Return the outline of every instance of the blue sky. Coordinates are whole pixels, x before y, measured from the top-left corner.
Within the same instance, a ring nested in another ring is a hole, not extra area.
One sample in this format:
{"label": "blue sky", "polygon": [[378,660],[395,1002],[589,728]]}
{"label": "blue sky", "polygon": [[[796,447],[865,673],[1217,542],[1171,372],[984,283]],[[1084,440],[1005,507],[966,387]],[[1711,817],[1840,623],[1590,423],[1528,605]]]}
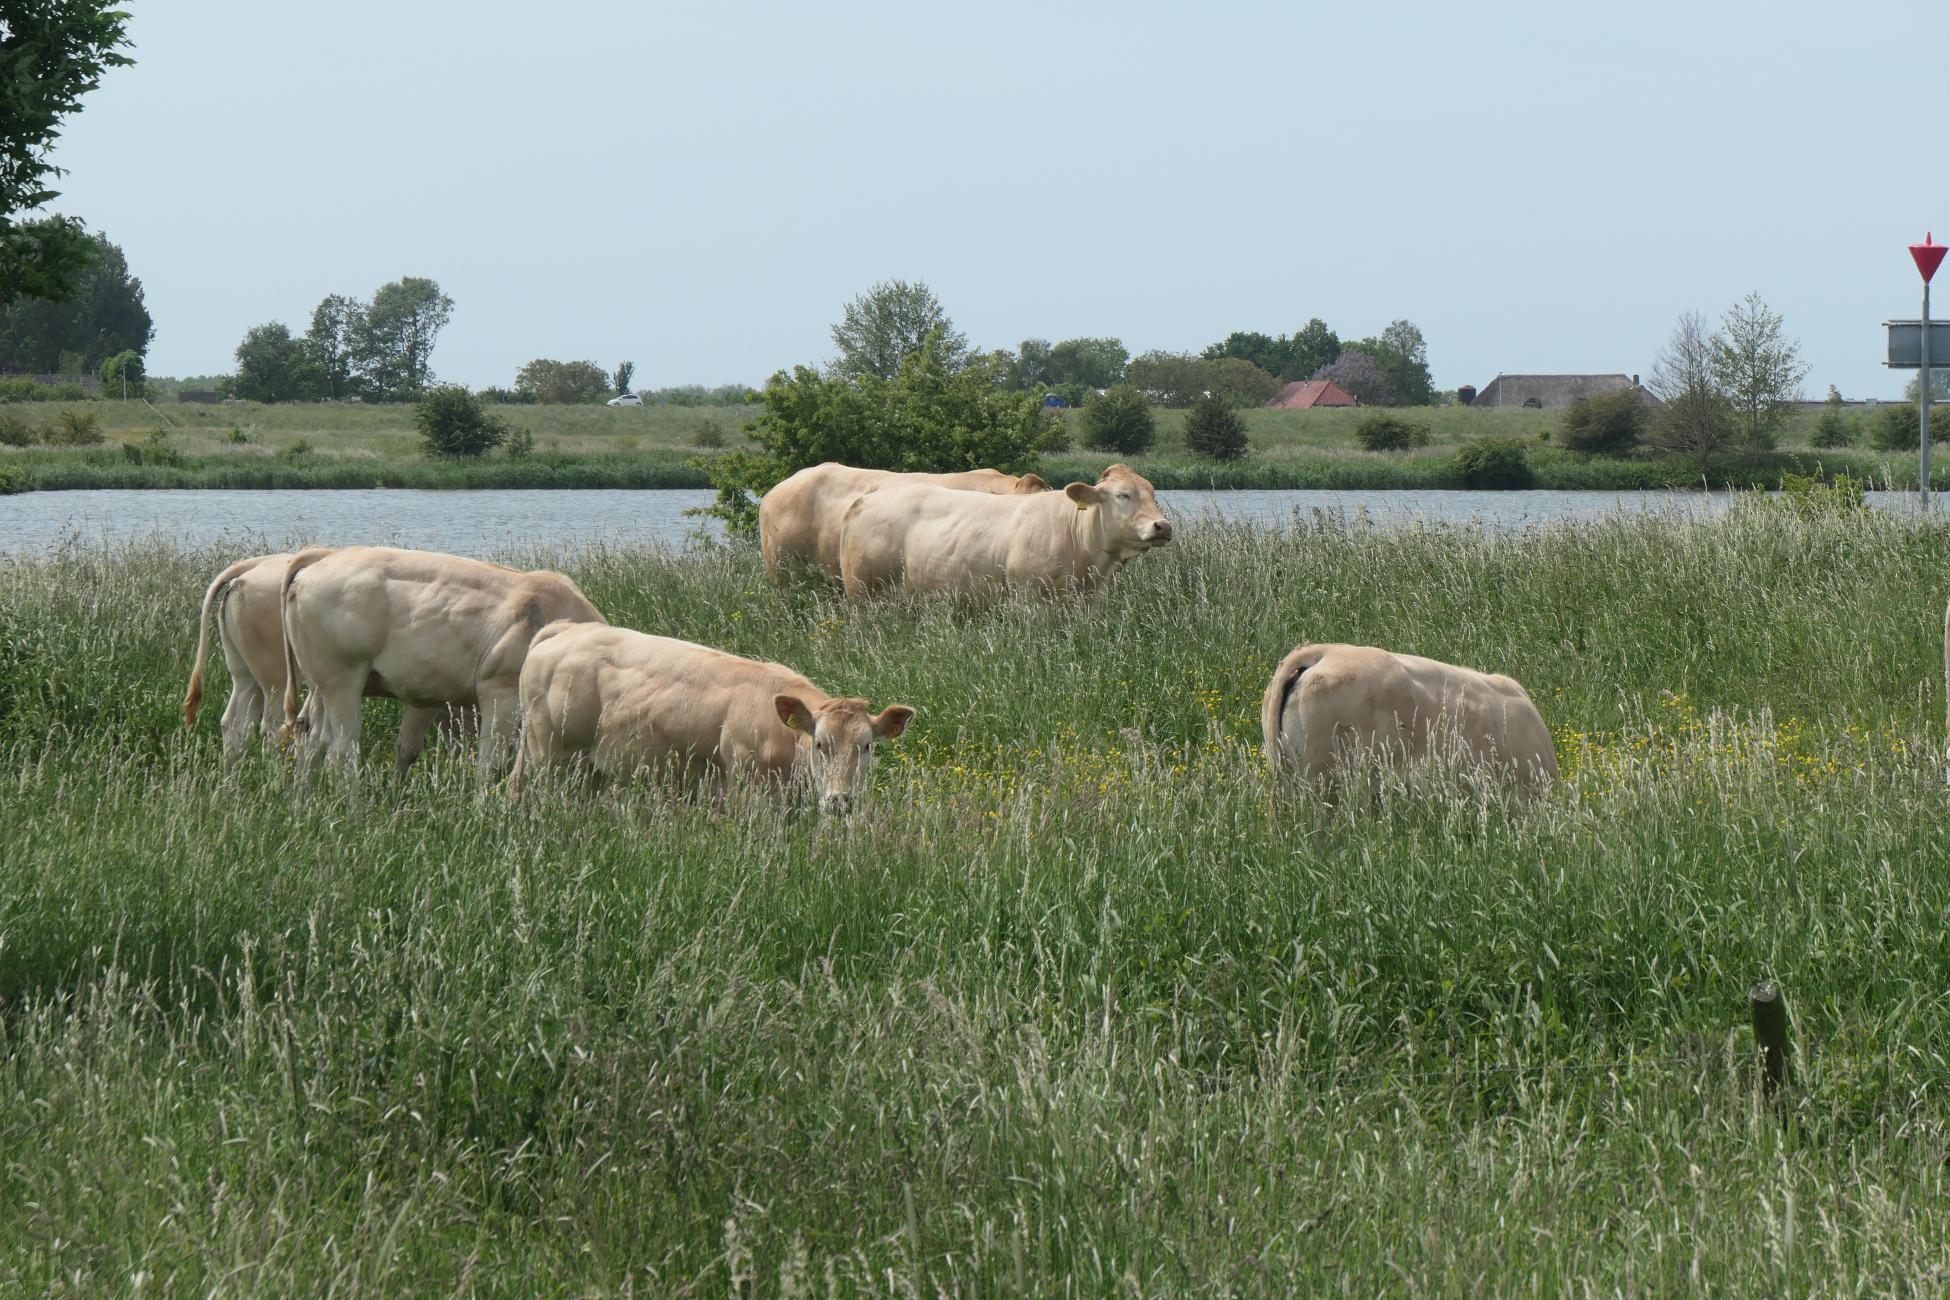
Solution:
{"label": "blue sky", "polygon": [[1881,367],[1883,319],[1917,314],[1920,284],[1903,248],[1930,228],[1950,242],[1943,99],[1950,16],[1940,3],[1440,4],[633,4],[335,0],[331,5],[134,0],[134,67],[113,71],[70,123],[54,159],[69,170],[58,204],[123,245],[156,319],[152,374],[222,373],[246,328],[276,318],[302,330],[316,301],[410,274],[435,277],[458,304],[433,358],[443,379],[503,385],[534,356],[637,362],[639,386],[760,381],[777,368],[830,357],[829,328],[845,302],[878,279],[925,279],[975,345],[1114,334],[1131,349],[1196,349],[1237,328],[1286,333],[1317,314],[1348,338],[1406,316],[1423,328],[1437,385],[1484,384],[1498,372],[1644,371],[1681,310],[1718,313],[1752,290],[1784,314],[1811,367],[1808,394],[1895,395],[1904,377]]}

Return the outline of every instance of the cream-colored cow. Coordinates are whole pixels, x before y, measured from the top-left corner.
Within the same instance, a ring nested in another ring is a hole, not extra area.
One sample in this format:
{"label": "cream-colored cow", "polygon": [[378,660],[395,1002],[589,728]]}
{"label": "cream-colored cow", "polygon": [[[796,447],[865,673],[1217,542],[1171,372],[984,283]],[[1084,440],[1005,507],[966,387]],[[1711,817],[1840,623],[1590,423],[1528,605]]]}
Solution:
{"label": "cream-colored cow", "polygon": [[546,627],[535,637],[520,679],[524,732],[509,790],[518,793],[534,771],[573,755],[585,755],[598,773],[619,778],[644,773],[694,786],[708,779],[722,788],[728,777],[759,776],[786,785],[800,770],[809,775],[823,812],[850,811],[871,767],[874,741],[898,737],[914,716],[914,709],[893,704],[874,716],[863,699],[831,697],[792,669],[688,642],[614,627],[563,623]]}
{"label": "cream-colored cow", "polygon": [[1383,761],[1422,763],[1445,743],[1454,743],[1477,762],[1511,767],[1525,786],[1559,775],[1553,740],[1530,697],[1516,680],[1416,656],[1345,644],[1308,644],[1295,649],[1282,660],[1267,687],[1261,708],[1265,757],[1276,773],[1292,773],[1309,780],[1332,780],[1345,762]]}
{"label": "cream-colored cow", "polygon": [[549,571],[526,572],[453,555],[379,547],[301,550],[285,566],[281,595],[287,664],[284,710],[288,725],[297,721],[299,676],[311,686],[311,728],[300,744],[300,766],[307,771],[322,751],[345,770],[357,764],[362,698],[369,694],[399,699],[413,709],[477,706],[480,732],[478,767],[487,776],[515,742],[519,679],[530,641],[542,627],[557,620],[602,623],[606,620],[569,578]]}
{"label": "cream-colored cow", "polygon": [[832,580],[840,578],[840,530],[846,510],[863,491],[890,482],[921,482],[961,491],[997,495],[1045,493],[1049,486],[1038,474],[1010,475],[989,468],[957,473],[899,473],[826,462],[796,472],[773,487],[759,502],[759,524],[762,555],[769,575],[776,579],[788,558],[804,561]]}
{"label": "cream-colored cow", "polygon": [[[221,722],[224,760],[230,764],[240,756],[254,730],[268,743],[274,742],[283,726],[280,708],[288,669],[280,612],[280,588],[291,553],[279,553],[247,558],[226,568],[209,584],[202,602],[195,662],[183,703],[184,726],[194,727],[204,695],[204,670],[213,618],[233,686]],[[434,725],[466,727],[471,710],[406,708],[395,753],[397,770],[404,773],[423,751],[429,731]]]}
{"label": "cream-colored cow", "polygon": [[1070,482],[1061,492],[1002,497],[956,492],[921,484],[884,484],[861,494],[847,510],[841,536],[840,570],[847,594],[857,597],[882,586],[972,596],[1005,584],[1061,588],[1088,585],[1133,558],[1172,539],[1172,526],[1159,509],[1151,483],[1121,463],[1107,468],[1096,484]]}

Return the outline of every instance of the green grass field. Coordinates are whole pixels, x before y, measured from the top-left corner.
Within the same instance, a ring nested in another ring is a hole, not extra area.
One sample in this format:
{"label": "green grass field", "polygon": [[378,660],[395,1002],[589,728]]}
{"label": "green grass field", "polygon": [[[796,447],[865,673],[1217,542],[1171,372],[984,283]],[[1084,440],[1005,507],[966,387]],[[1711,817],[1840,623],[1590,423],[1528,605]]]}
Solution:
{"label": "green grass field", "polygon": [[[77,547],[0,569],[0,1286],[27,1294],[1203,1294],[1938,1294],[1950,1229],[1950,944],[1939,637],[1950,531],[1871,512],[1810,518],[1754,502],[1716,523],[1637,518],[1503,536],[1459,529],[1192,529],[1091,598],[1013,598],[985,611],[894,599],[861,610],[815,588],[773,591],[750,550],[585,549],[513,558],[563,567],[615,621],[784,660],[829,688],[921,711],[881,764],[865,811],[842,823],[754,794],[716,810],[642,790],[544,791],[515,809],[444,752],[403,781],[298,792],[270,754],[221,774],[214,711],[189,735],[177,717],[202,585],[229,554]],[[1257,695],[1278,656],[1300,639],[1364,641],[1511,672],[1528,685],[1558,737],[1566,781],[1527,810],[1442,779],[1268,820],[1270,785],[1257,751]],[[1763,977],[1788,991],[1800,1081],[1779,1116],[1757,1101],[1744,991]],[[366,737],[381,772],[391,723],[374,704]]]}
{"label": "green grass field", "polygon": [[[513,406],[499,408],[513,426],[533,433],[535,453],[519,462],[498,453],[476,463],[433,462],[420,453],[410,407],[354,404],[196,405],[103,401],[75,405],[100,417],[106,441],[98,448],[0,447],[0,479],[15,468],[32,488],[637,487],[708,487],[699,434],[730,449],[751,445],[742,429],[760,408]],[[1245,460],[1227,466],[1196,459],[1182,449],[1183,411],[1160,410],[1154,451],[1127,459],[1162,488],[1451,488],[1463,485],[1451,461],[1459,445],[1487,435],[1523,438],[1540,487],[1566,489],[1629,489],[1703,486],[1696,463],[1651,455],[1622,460],[1564,452],[1542,437],[1557,428],[1558,412],[1439,407],[1407,412],[1430,428],[1430,445],[1407,452],[1373,453],[1360,450],[1353,435],[1360,411],[1245,411],[1252,451]],[[1815,452],[1806,445],[1813,417],[1795,415],[1775,454],[1721,461],[1709,480],[1713,487],[1777,487],[1783,473],[1845,472],[1875,484],[1910,485],[1916,477],[1916,456],[1857,449]],[[1047,475],[1092,478],[1116,456],[1072,450],[1047,457]],[[35,427],[51,426],[61,405],[24,403],[0,406],[0,411]],[[165,428],[161,460],[146,451],[157,428]],[[1950,488],[1950,462],[1937,471]]]}

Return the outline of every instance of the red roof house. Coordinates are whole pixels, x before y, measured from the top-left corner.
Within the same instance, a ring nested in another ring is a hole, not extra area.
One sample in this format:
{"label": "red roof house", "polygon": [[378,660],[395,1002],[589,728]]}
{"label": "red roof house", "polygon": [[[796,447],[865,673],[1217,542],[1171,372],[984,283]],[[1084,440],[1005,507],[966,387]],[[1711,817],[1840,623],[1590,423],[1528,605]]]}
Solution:
{"label": "red roof house", "polygon": [[1267,403],[1269,407],[1281,409],[1309,409],[1319,407],[1354,407],[1360,405],[1359,400],[1331,380],[1316,380],[1289,382],[1282,391]]}

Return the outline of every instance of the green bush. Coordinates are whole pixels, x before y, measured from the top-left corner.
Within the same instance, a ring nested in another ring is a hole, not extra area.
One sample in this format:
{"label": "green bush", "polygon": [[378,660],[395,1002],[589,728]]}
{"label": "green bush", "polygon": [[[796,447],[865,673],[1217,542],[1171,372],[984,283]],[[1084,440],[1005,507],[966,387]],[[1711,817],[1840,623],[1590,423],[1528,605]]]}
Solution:
{"label": "green bush", "polygon": [[532,431],[525,425],[509,433],[504,450],[509,458],[519,460],[528,458],[534,453],[535,441]]}
{"label": "green bush", "polygon": [[[1920,407],[1907,403],[1895,403],[1882,406],[1871,423],[1871,442],[1877,449],[1885,451],[1909,451],[1918,449],[1921,435]],[[1932,420],[1932,442],[1939,442],[1950,437],[1950,420]]]}
{"label": "green bush", "polygon": [[110,398],[118,398],[125,395],[132,398],[144,396],[146,390],[143,357],[133,350],[125,350],[103,361],[98,372],[103,388],[103,394]]}
{"label": "green bush", "polygon": [[1430,436],[1426,426],[1383,411],[1374,411],[1363,417],[1357,425],[1355,435],[1360,447],[1370,451],[1394,451],[1429,445]]}
{"label": "green bush", "polygon": [[1087,402],[1082,413],[1082,439],[1085,446],[1093,450],[1114,452],[1129,455],[1142,454],[1153,445],[1156,428],[1155,417],[1143,393],[1133,386],[1125,384],[1115,386]]}
{"label": "green bush", "polygon": [[506,422],[490,411],[465,387],[458,385],[441,385],[431,389],[415,406],[415,422],[421,433],[422,448],[430,455],[445,458],[478,458],[506,441],[509,432]]}
{"label": "green bush", "polygon": [[1811,445],[1821,449],[1834,449],[1855,445],[1861,433],[1858,424],[1838,410],[1825,408],[1816,420],[1811,437]]}
{"label": "green bush", "polygon": [[48,388],[31,379],[18,377],[0,379],[0,402],[38,402],[46,399]]}
{"label": "green bush", "polygon": [[300,437],[287,447],[282,454],[288,460],[299,460],[310,456],[314,449],[310,441],[304,437]]}
{"label": "green bush", "polygon": [[183,455],[169,444],[169,430],[159,426],[145,436],[142,441],[123,443],[122,450],[125,460],[132,464],[180,467],[183,463]]}
{"label": "green bush", "polygon": [[32,488],[32,476],[26,466],[0,463],[0,495],[8,495],[26,492]]}
{"label": "green bush", "polygon": [[1207,395],[1194,404],[1186,419],[1183,436],[1186,448],[1195,455],[1224,462],[1238,461],[1248,453],[1249,445],[1244,420],[1227,400],[1215,395]]}
{"label": "green bush", "polygon": [[1558,443],[1567,449],[1588,454],[1620,456],[1631,454],[1642,442],[1645,426],[1645,411],[1636,389],[1629,388],[1578,399],[1569,405],[1562,418]]}
{"label": "green bush", "polygon": [[234,444],[250,444],[253,440],[249,434],[240,426],[233,425],[228,433],[228,441]]}
{"label": "green bush", "polygon": [[736,533],[749,534],[756,530],[756,497],[796,470],[828,460],[864,467],[902,471],[954,472],[989,466],[1016,475],[1036,468],[1041,429],[1039,400],[1027,393],[995,389],[983,367],[961,367],[933,335],[887,380],[871,374],[852,379],[825,376],[805,366],[773,375],[762,396],[762,410],[746,431],[758,442],[758,451],[734,449],[692,464],[707,474],[719,496],[705,512],[721,519]]}
{"label": "green bush", "polygon": [[1535,486],[1535,475],[1529,463],[1525,443],[1516,437],[1480,438],[1459,448],[1452,463],[1457,476],[1465,487],[1480,489],[1527,489]]}
{"label": "green bush", "polygon": [[15,447],[24,447],[32,445],[39,440],[39,434],[35,427],[23,418],[10,412],[0,412],[0,445]]}
{"label": "green bush", "polygon": [[1070,450],[1072,443],[1070,423],[1066,411],[1056,408],[1042,408],[1040,431],[1036,440],[1037,449],[1042,453],[1055,454]]}
{"label": "green bush", "polygon": [[56,414],[54,426],[43,433],[43,439],[48,445],[71,447],[96,446],[104,442],[99,416],[92,412],[64,408]]}
{"label": "green bush", "polygon": [[701,449],[721,449],[727,444],[723,427],[713,420],[705,420],[696,427],[692,439],[692,446]]}

